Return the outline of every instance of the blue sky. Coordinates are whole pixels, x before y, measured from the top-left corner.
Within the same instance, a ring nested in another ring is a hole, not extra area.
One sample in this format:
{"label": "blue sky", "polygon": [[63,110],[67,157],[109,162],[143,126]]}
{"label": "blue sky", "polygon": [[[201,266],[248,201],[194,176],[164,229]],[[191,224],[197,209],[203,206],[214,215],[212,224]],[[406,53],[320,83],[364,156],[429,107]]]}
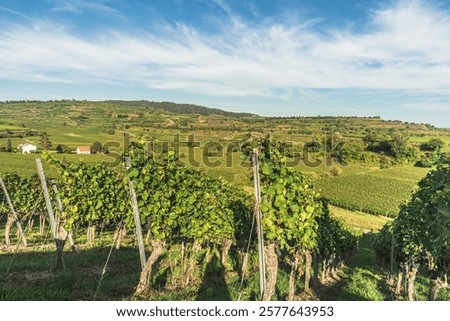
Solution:
{"label": "blue sky", "polygon": [[122,99],[127,100],[142,99],[193,103],[235,111],[244,111],[276,116],[305,115],[351,115],[364,116],[379,115],[384,118],[427,123],[450,128],[450,1],[400,0],[379,1],[319,0],[113,0],[0,0],[0,100],[31,99],[86,99],[91,100]]}

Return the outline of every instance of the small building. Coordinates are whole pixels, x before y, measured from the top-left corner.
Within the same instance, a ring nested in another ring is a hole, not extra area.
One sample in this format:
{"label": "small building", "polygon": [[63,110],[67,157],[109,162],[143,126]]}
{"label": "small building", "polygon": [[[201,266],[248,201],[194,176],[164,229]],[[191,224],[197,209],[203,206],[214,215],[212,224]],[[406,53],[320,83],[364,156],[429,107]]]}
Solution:
{"label": "small building", "polygon": [[17,150],[20,151],[21,151],[22,154],[29,154],[37,151],[37,146],[32,144],[26,143],[22,144],[20,144],[17,146]]}
{"label": "small building", "polygon": [[76,154],[83,154],[88,155],[86,154],[91,154],[91,150],[89,146],[78,146],[76,150]]}

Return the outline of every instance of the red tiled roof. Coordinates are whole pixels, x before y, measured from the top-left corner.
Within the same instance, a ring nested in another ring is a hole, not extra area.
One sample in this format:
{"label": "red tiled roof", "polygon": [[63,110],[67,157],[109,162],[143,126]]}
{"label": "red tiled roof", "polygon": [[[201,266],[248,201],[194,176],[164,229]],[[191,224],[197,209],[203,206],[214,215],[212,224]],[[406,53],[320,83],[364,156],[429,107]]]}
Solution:
{"label": "red tiled roof", "polygon": [[90,152],[90,150],[91,150],[89,146],[79,146],[78,149],[80,152]]}

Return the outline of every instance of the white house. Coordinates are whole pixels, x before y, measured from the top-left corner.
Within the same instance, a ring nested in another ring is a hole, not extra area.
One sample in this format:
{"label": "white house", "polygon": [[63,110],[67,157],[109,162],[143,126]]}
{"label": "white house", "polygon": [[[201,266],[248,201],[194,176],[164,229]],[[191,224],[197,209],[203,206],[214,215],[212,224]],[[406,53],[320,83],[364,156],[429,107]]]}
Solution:
{"label": "white house", "polygon": [[78,146],[76,150],[76,154],[91,154],[91,150],[89,146]]}
{"label": "white house", "polygon": [[17,147],[18,150],[21,150],[22,154],[27,154],[38,151],[37,150],[37,147],[35,145],[27,143],[23,143],[25,144],[19,144]]}

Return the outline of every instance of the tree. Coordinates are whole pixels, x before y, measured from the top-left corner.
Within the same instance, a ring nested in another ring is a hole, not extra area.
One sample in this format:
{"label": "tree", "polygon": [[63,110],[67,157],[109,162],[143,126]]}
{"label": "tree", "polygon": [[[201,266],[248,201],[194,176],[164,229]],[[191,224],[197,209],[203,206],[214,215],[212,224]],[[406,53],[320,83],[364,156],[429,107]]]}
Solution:
{"label": "tree", "polygon": [[308,152],[319,152],[322,148],[322,144],[321,146],[320,142],[314,140],[312,141],[306,142],[304,145],[304,150]]}
{"label": "tree", "polygon": [[13,150],[11,140],[9,137],[6,144],[6,148],[5,151],[8,152],[12,152]]}
{"label": "tree", "polygon": [[339,132],[334,132],[326,136],[325,141],[325,147],[327,151],[332,151],[337,148],[339,148],[342,144],[343,137],[342,136]]}
{"label": "tree", "polygon": [[438,138],[433,138],[428,141],[421,144],[420,145],[420,149],[421,151],[438,152],[442,151],[445,145],[445,142]]}
{"label": "tree", "polygon": [[100,153],[104,152],[104,150],[102,144],[99,142],[98,141],[94,142],[91,146],[91,153],[96,154],[96,153]]}
{"label": "tree", "polygon": [[57,154],[58,153],[70,153],[72,151],[67,145],[59,144],[56,147]]}
{"label": "tree", "polygon": [[392,156],[398,159],[405,158],[406,158],[411,155],[410,154],[410,147],[408,142],[409,138],[407,134],[399,132],[396,132],[392,134],[392,139],[390,143],[390,147]]}
{"label": "tree", "polygon": [[41,143],[45,151],[51,148],[52,147],[52,143],[47,134],[47,132],[44,132],[41,136]]}
{"label": "tree", "polygon": [[357,161],[363,159],[364,147],[364,143],[359,140],[347,140],[337,149],[332,152],[332,156],[341,164],[346,164],[352,161]]}
{"label": "tree", "polygon": [[386,152],[386,141],[388,140],[387,136],[373,131],[370,131],[363,139],[363,141],[366,145],[368,150],[374,152],[382,152],[380,151]]}

